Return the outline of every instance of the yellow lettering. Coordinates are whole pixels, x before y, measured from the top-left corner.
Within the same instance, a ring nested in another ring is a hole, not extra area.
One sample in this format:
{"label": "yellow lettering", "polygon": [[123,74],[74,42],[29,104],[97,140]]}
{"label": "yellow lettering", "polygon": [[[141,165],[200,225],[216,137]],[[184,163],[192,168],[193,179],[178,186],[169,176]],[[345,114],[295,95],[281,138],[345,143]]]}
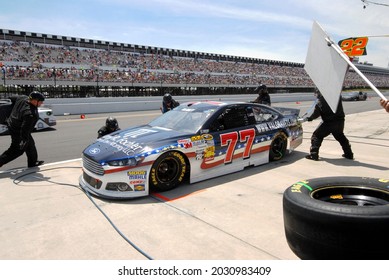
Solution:
{"label": "yellow lettering", "polygon": [[343,199],[343,196],[340,194],[336,195],[333,195],[329,197],[332,199]]}
{"label": "yellow lettering", "polygon": [[297,192],[301,193],[301,185],[297,184],[295,184],[291,187],[291,191],[293,192]]}

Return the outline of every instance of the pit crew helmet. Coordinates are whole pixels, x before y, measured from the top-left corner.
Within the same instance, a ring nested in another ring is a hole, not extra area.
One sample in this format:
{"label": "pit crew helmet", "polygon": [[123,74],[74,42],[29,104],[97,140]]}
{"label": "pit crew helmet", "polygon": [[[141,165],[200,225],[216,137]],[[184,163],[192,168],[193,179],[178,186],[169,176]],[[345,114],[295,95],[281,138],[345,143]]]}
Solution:
{"label": "pit crew helmet", "polygon": [[170,93],[166,93],[165,95],[164,93],[163,100],[163,101],[165,104],[168,103],[172,102],[173,99]]}
{"label": "pit crew helmet", "polygon": [[44,95],[38,91],[34,91],[30,93],[29,98],[31,100],[37,100],[41,102],[43,102],[45,99]]}
{"label": "pit crew helmet", "polygon": [[263,94],[261,93],[267,92],[267,86],[263,84],[260,84],[255,90],[255,92],[259,93],[257,94]]}
{"label": "pit crew helmet", "polygon": [[265,91],[267,91],[267,86],[263,84],[261,84],[260,86],[259,84],[259,89]]}
{"label": "pit crew helmet", "polygon": [[118,128],[118,122],[116,118],[112,117],[108,117],[106,120],[106,127],[111,130],[114,131]]}

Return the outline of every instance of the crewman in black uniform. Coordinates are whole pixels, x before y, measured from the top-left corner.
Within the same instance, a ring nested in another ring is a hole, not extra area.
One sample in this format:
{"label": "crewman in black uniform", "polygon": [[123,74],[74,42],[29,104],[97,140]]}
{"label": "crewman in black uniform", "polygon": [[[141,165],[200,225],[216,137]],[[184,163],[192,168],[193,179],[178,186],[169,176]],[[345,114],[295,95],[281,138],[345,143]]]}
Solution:
{"label": "crewman in black uniform", "polygon": [[258,97],[253,101],[251,102],[254,103],[264,104],[270,106],[271,106],[271,101],[269,93],[266,85],[262,84],[261,84],[253,91],[257,93],[258,93]]}
{"label": "crewman in black uniform", "polygon": [[96,138],[100,138],[115,131],[120,130],[117,119],[113,117],[109,117],[106,119],[106,123],[104,127],[103,125],[98,131],[98,137]]}
{"label": "crewman in black uniform", "polygon": [[165,113],[171,110],[180,105],[180,103],[174,99],[170,93],[166,93],[165,95],[164,93],[162,105],[161,109],[162,113]]}
{"label": "crewman in black uniform", "polygon": [[337,109],[335,113],[332,110],[320,92],[316,88],[315,94],[318,99],[313,112],[310,117],[307,118],[308,122],[321,116],[322,121],[313,133],[311,137],[311,141],[310,154],[306,156],[307,159],[314,160],[319,160],[319,150],[324,138],[331,134],[333,135],[335,139],[339,142],[343,150],[344,154],[342,155],[344,158],[352,160],[354,157],[349,141],[344,133],[345,118],[345,114],[343,108],[341,99],[339,96],[339,101]]}
{"label": "crewman in black uniform", "polygon": [[38,161],[38,155],[34,140],[31,134],[39,118],[38,108],[43,104],[44,98],[43,94],[37,91],[32,91],[29,96],[19,96],[16,100],[10,116],[6,122],[11,138],[11,145],[0,157],[0,167],[17,158],[25,152],[27,157],[27,161],[28,167],[33,167],[41,165],[45,162],[43,161]]}

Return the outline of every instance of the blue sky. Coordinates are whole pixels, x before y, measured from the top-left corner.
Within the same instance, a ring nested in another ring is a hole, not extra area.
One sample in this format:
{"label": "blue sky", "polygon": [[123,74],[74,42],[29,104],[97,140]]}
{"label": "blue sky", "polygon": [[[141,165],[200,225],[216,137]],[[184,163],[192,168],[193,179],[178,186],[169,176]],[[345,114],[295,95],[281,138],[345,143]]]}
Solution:
{"label": "blue sky", "polygon": [[[268,0],[141,0],[69,0],[65,1],[45,0],[17,0],[13,1],[1,1],[0,28],[108,41],[222,54],[304,63],[311,33],[312,23],[316,19],[335,42],[348,37],[389,35],[389,7],[370,4],[364,10],[362,0],[286,0],[282,1]],[[376,66],[389,67],[389,37],[370,37],[367,47],[368,55],[360,58],[361,62],[368,61]],[[389,0],[378,0],[374,2],[389,4]]]}

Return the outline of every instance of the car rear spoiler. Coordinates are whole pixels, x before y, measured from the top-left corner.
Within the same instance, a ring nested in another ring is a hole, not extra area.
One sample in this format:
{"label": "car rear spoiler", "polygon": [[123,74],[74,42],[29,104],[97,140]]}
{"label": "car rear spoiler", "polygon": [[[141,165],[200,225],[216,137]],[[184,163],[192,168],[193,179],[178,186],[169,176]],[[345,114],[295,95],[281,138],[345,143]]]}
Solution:
{"label": "car rear spoiler", "polygon": [[291,108],[279,107],[272,107],[277,110],[285,116],[290,115],[297,116],[298,118],[300,111],[300,109]]}

